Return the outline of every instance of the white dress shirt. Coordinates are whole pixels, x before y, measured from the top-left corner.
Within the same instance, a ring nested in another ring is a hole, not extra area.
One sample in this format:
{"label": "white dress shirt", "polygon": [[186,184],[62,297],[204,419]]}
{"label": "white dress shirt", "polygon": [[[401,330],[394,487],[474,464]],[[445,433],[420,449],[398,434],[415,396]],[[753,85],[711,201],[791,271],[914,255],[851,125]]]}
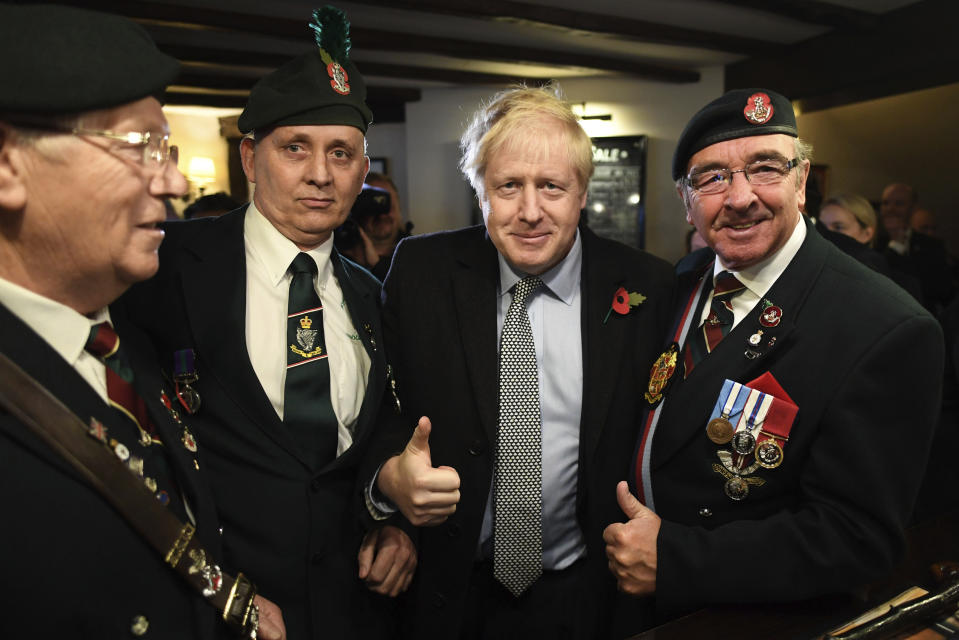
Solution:
{"label": "white dress shirt", "polygon": [[[246,344],[252,366],[278,417],[283,418],[286,367],[288,299],[291,276],[289,266],[301,249],[280,233],[251,203],[245,212],[244,233],[246,257]],[[338,421],[337,455],[341,455],[353,442],[352,432],[364,399],[370,366],[370,358],[355,328],[330,260],[333,241],[332,235],[327,241],[307,252],[317,263],[318,272],[313,283],[323,305],[323,327],[330,371],[331,402]]]}

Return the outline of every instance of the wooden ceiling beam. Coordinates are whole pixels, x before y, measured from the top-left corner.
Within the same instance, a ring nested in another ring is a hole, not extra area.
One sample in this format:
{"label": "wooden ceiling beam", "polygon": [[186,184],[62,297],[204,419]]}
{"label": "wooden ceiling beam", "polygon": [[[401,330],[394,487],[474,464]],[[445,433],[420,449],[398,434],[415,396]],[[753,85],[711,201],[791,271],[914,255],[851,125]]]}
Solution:
{"label": "wooden ceiling beam", "polygon": [[[392,0],[389,8],[461,17],[471,19],[480,19],[541,25],[553,28],[557,27],[604,37],[611,36],[635,41],[697,48],[746,55],[758,54],[771,49],[779,51],[782,45],[759,39],[685,28],[666,24],[597,13],[569,10],[559,7],[501,0]],[[381,0],[350,0],[356,4],[381,5]]]}
{"label": "wooden ceiling beam", "polygon": [[828,2],[813,0],[792,0],[788,2],[772,2],[758,3],[753,0],[714,0],[720,3],[791,19],[806,23],[830,27],[836,29],[848,29],[861,31],[876,28],[879,22],[879,15],[869,12],[850,8]]}
{"label": "wooden ceiling beam", "polygon": [[[959,81],[959,48],[955,43],[954,26],[959,18],[959,5],[953,0],[923,0],[882,15],[877,27],[867,32],[832,32],[810,39],[795,46],[789,55],[758,57],[727,65],[725,69],[726,89],[760,86],[776,90],[798,103],[805,112],[878,98]],[[948,106],[938,105],[939,111],[947,110]]]}
{"label": "wooden ceiling beam", "polygon": [[[616,72],[645,79],[673,83],[692,83],[700,81],[698,70],[604,56],[579,54],[561,50],[548,50],[397,32],[352,26],[351,33],[354,49],[360,51],[394,51],[440,55],[463,59],[591,69]],[[173,26],[186,30],[225,30],[291,39],[298,42],[307,42],[309,35],[305,20],[283,18],[157,2],[146,0],[131,2],[127,0],[64,0],[68,3],[108,11],[146,22],[157,21],[168,27]],[[276,67],[291,56],[259,52],[241,51],[239,40],[236,50],[230,52],[231,61],[224,56],[212,61],[229,64],[238,58],[246,63]],[[182,46],[164,41],[162,31],[154,34],[160,48],[176,56],[175,51]]]}

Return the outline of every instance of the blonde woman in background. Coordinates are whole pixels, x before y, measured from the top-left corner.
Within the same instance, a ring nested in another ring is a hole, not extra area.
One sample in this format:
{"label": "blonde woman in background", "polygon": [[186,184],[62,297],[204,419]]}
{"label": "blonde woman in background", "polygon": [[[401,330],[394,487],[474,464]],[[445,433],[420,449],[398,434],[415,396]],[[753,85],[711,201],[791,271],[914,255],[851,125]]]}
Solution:
{"label": "blonde woman in background", "polygon": [[819,217],[822,223],[829,229],[853,238],[859,242],[870,247],[874,247],[877,223],[876,211],[867,199],[857,194],[838,194],[826,200],[821,207]]}

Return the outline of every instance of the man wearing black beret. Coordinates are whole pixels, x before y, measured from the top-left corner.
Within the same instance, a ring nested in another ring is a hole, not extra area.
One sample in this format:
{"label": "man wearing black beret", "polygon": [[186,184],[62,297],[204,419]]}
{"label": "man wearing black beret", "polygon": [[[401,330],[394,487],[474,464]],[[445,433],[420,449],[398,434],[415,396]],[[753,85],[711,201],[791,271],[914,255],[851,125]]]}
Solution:
{"label": "man wearing black beret", "polygon": [[208,449],[207,462],[223,527],[223,543],[228,562],[243,567],[249,576],[282,607],[290,639],[389,637],[390,598],[405,589],[415,565],[415,553],[408,535],[389,525],[364,536],[354,484],[357,467],[382,403],[392,412],[378,306],[381,283],[334,250],[332,232],[346,219],[369,168],[364,135],[372,119],[363,78],[349,58],[348,24],[340,11],[330,6],[314,13],[315,47],[263,78],[253,89],[238,124],[247,137],[241,142],[242,167],[255,188],[252,203],[218,218],[170,223],[157,277],[132,291],[127,301],[138,320],[146,326],[172,376],[199,397],[191,406],[198,437]]}
{"label": "man wearing black beret", "polygon": [[[124,18],[51,5],[15,6],[0,3],[0,51],[7,62],[0,67],[0,313],[0,497],[5,513],[0,549],[3,578],[0,596],[9,610],[0,620],[0,638],[110,638],[136,636],[177,639],[234,636],[220,618],[235,622],[247,636],[255,629],[254,591],[246,580],[231,578],[216,565],[222,552],[212,495],[201,470],[205,452],[192,436],[193,425],[174,409],[175,389],[163,380],[147,340],[112,302],[134,283],[150,277],[157,271],[165,198],[183,195],[188,185],[176,166],[176,148],[169,145],[169,129],[157,97],[178,73],[177,61],[159,52],[143,29]],[[260,638],[283,638],[276,608],[260,598]]]}
{"label": "man wearing black beret", "polygon": [[[943,355],[942,334],[935,320],[899,287],[833,247],[801,216],[811,148],[799,139],[791,102],[771,90],[733,90],[696,113],[682,134],[673,161],[673,176],[690,221],[710,246],[686,257],[677,267],[679,291],[673,325],[645,392],[648,407],[629,481],[619,484],[619,501],[628,521],[611,525],[605,533],[609,563],[623,593],[652,597],[659,618],[711,604],[788,601],[851,590],[889,570],[903,552],[903,528],[911,513],[925,465],[939,405]],[[627,619],[643,606],[635,600],[624,609]],[[633,619],[634,628],[651,621]]]}

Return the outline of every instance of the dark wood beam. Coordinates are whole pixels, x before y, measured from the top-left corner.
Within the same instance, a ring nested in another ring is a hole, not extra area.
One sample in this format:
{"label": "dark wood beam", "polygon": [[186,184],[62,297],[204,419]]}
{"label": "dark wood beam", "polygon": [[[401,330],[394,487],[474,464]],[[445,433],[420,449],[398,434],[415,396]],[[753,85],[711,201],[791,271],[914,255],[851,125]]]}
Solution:
{"label": "dark wood beam", "polygon": [[791,0],[787,2],[764,2],[758,3],[753,0],[713,0],[719,3],[746,8],[751,10],[796,20],[807,23],[820,25],[838,29],[866,30],[876,28],[880,19],[877,14],[850,8],[828,2],[813,0]]}
{"label": "dark wood beam", "polygon": [[[959,81],[959,49],[953,28],[959,18],[959,4],[952,0],[924,0],[882,15],[876,27],[868,32],[827,33],[796,45],[789,55],[753,58],[725,66],[725,84],[727,89],[760,86],[776,90],[796,101],[807,112],[952,83]],[[931,112],[948,113],[949,105],[930,105]],[[916,117],[930,117],[928,113]]]}
{"label": "dark wood beam", "polygon": [[[564,9],[559,7],[501,0],[392,0],[389,8],[470,18],[529,24],[536,26],[558,27],[601,37],[614,37],[643,42],[698,48],[747,55],[758,54],[765,51],[779,51],[783,46],[764,40],[680,27],[619,16]],[[355,3],[381,6],[381,0],[350,0]]]}
{"label": "dark wood beam", "polygon": [[[546,50],[374,29],[352,26],[351,37],[356,51],[397,51],[441,55],[464,59],[592,69],[622,73],[646,79],[672,83],[691,83],[699,81],[700,75],[697,70],[596,55],[584,55],[562,50]],[[140,0],[65,0],[69,3],[112,12],[143,21],[158,21],[166,25],[200,32],[196,39],[202,42],[202,29],[223,30],[286,38],[300,42],[309,42],[307,20],[283,18],[279,17]],[[238,37],[236,50],[230,52],[230,56],[244,56],[249,63],[278,67],[277,57],[290,58],[264,52],[242,51],[243,43]],[[158,46],[174,55],[177,45],[166,43],[159,32],[156,36]]]}

